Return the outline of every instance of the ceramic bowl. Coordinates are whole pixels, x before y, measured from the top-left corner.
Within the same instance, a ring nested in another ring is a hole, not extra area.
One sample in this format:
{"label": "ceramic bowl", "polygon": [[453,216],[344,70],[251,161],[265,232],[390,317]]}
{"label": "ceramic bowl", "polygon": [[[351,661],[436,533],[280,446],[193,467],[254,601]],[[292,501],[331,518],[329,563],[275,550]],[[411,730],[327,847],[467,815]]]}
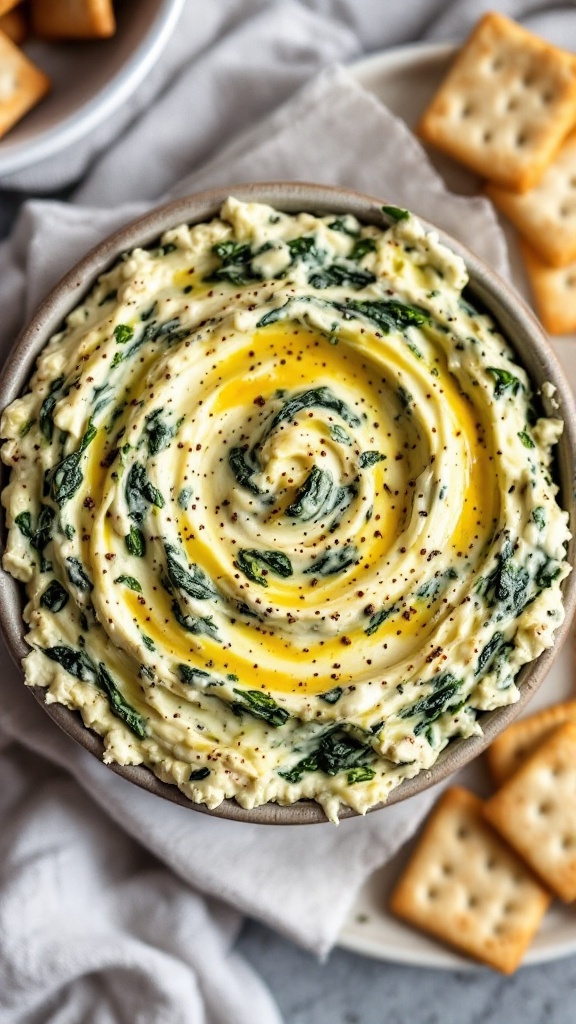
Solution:
{"label": "ceramic bowl", "polygon": [[[100,275],[127,249],[152,244],[165,230],[182,222],[197,223],[214,217],[228,193],[242,200],[264,202],[288,212],[308,211],[321,214],[352,213],[361,221],[383,226],[387,224],[381,209],[384,201],[343,189],[300,183],[273,183],[233,186],[180,199],[159,208],[123,228],[92,250],[48,295],[18,339],[0,380],[0,409],[4,407],[25,390],[39,352]],[[549,380],[556,387],[557,410],[543,398],[546,413],[562,417],[565,427],[557,448],[556,471],[562,506],[569,511],[572,535],[576,534],[575,467],[576,441],[576,411],[572,394],[555,357],[535,317],[516,292],[479,259],[458,242],[439,231],[440,239],[464,259],[469,272],[471,297],[492,315],[514,348],[536,387]],[[482,736],[451,741],[432,768],[401,784],[389,797],[386,806],[408,798],[452,774],[474,758],[514,719],[543,681],[567,633],[576,601],[576,571],[563,582],[565,621],[556,632],[555,645],[521,670],[517,678],[521,696],[516,704],[481,714]],[[187,799],[175,786],[163,783],[146,767],[109,765],[113,771],[153,793],[194,810],[231,819],[269,824],[302,824],[326,821],[319,804],[304,800],[286,807],[271,803],[248,811],[229,799],[212,811]],[[28,650],[22,616],[24,592],[12,577],[0,572],[0,624],[12,656],[18,663]],[[103,745],[100,737],[84,727],[79,714],[57,704],[45,705],[43,688],[30,689],[55,723],[101,760]],[[340,818],[352,817],[356,812],[343,807]],[[568,553],[569,562],[574,563],[574,540]]]}
{"label": "ceramic bowl", "polygon": [[147,75],[168,41],[186,0],[122,0],[115,5],[117,28],[115,35],[103,40],[57,43],[31,40],[24,48],[29,57],[50,76],[53,84],[49,94],[0,140],[0,177],[8,176],[54,156],[87,136],[115,112],[134,92]]}

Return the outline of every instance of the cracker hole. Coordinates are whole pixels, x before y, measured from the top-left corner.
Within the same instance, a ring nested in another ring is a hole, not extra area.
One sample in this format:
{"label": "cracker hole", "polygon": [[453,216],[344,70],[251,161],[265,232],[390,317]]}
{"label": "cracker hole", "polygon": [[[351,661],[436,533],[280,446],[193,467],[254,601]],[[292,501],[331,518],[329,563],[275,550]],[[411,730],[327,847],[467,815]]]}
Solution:
{"label": "cracker hole", "polygon": [[537,809],[537,813],[544,816],[549,814],[553,809],[553,804],[549,801],[544,801],[538,805]]}
{"label": "cracker hole", "polygon": [[541,99],[543,104],[546,105],[550,104],[554,99],[554,93],[551,91],[546,91],[542,94]]}
{"label": "cracker hole", "polygon": [[531,74],[526,74],[523,79],[522,83],[524,87],[531,87],[534,83],[534,76]]}
{"label": "cracker hole", "polygon": [[522,132],[517,135],[516,140],[516,144],[518,147],[522,147],[526,144],[528,140],[528,135],[524,132]]}
{"label": "cracker hole", "polygon": [[479,897],[473,894],[468,897],[468,908],[473,909],[477,908],[480,902]]}
{"label": "cracker hole", "polygon": [[453,874],[454,870],[452,865],[450,864],[444,864],[441,869],[444,876],[449,877]]}
{"label": "cracker hole", "polygon": [[438,889],[434,887],[432,887],[428,890],[427,895],[429,900],[435,900],[437,897],[439,893]]}
{"label": "cracker hole", "polygon": [[492,140],[493,136],[493,135],[492,131],[488,130],[485,130],[483,134],[483,142],[488,143]]}
{"label": "cracker hole", "polygon": [[567,850],[571,849],[576,845],[576,841],[574,836],[570,835],[565,835],[567,836],[562,837],[560,845],[561,845],[562,850]]}
{"label": "cracker hole", "polygon": [[496,72],[502,69],[503,65],[503,61],[499,58],[495,58],[492,62],[491,66],[493,71]]}
{"label": "cracker hole", "polygon": [[498,935],[502,935],[506,930],[506,926],[502,923],[498,923],[493,926],[493,934]]}
{"label": "cracker hole", "polygon": [[506,106],[506,111],[513,111],[517,109],[519,105],[518,99],[512,96],[509,100]]}
{"label": "cracker hole", "polygon": [[576,176],[574,176],[570,178],[569,183],[568,183],[570,187],[575,188],[576,188]]}
{"label": "cracker hole", "polygon": [[565,280],[566,286],[569,288],[574,288],[576,285],[576,275],[572,274],[568,276],[567,276]]}
{"label": "cracker hole", "polygon": [[470,117],[474,113],[474,108],[472,104],[468,103],[462,108],[461,113],[461,117],[466,118]]}
{"label": "cracker hole", "polygon": [[497,861],[495,857],[488,857],[485,865],[487,870],[490,871],[494,870],[497,866]]}
{"label": "cracker hole", "polygon": [[514,902],[510,901],[510,902],[505,903],[502,909],[503,913],[506,915],[512,914],[518,910],[518,904]]}
{"label": "cracker hole", "polygon": [[457,829],[456,836],[459,839],[464,839],[468,837],[469,833],[468,828],[462,825]]}

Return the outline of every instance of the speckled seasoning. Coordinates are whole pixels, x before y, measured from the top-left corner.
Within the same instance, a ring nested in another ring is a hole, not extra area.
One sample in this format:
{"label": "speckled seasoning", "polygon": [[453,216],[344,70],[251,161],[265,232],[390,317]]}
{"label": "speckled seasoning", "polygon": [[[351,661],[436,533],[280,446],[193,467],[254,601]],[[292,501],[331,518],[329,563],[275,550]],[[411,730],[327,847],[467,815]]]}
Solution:
{"label": "speckled seasoning", "polygon": [[335,821],[341,803],[364,813],[403,780],[432,765],[451,737],[479,733],[477,712],[515,702],[517,670],[550,645],[563,616],[560,582],[566,575],[567,514],[559,508],[549,467],[563,423],[540,415],[539,398],[492,319],[469,304],[465,265],[407,212],[388,207],[389,229],[361,225],[353,216],[286,215],[266,206],[229,199],[213,222],[167,231],[156,248],[129,253],[104,275],[42,352],[28,393],[4,411],[2,459],[13,469],[3,496],[10,531],[3,566],[26,585],[29,653],[24,662],[27,682],[46,686],[46,699],[80,710],[85,724],[105,737],[105,760],[146,766],[209,808],[232,796],[244,807],[313,797]]}

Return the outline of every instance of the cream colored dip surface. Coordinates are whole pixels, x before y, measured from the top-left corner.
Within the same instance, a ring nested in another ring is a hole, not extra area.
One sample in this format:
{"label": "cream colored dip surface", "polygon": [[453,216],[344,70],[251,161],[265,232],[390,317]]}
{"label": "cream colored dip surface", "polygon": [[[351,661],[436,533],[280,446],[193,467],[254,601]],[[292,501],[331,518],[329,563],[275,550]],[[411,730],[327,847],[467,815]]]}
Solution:
{"label": "cream colored dip surface", "polygon": [[28,392],[4,411],[2,459],[13,469],[3,496],[9,531],[3,567],[26,585],[29,653],[24,663],[27,682],[46,687],[46,698],[79,710],[86,725],[104,736],[106,761],[143,763],[195,801],[214,807],[230,796],[246,807],[313,797],[335,821],[341,802],[363,813],[402,781],[431,766],[450,738],[480,732],[477,712],[515,702],[517,670],[550,645],[563,616],[560,583],[566,574],[567,515],[557,504],[550,460],[563,423],[543,417],[527,376],[490,317],[477,311],[462,292],[468,282],[463,262],[406,212],[389,208],[389,230],[359,224],[352,216],[289,215],[230,198],[213,222],[167,231],[156,248],[131,252],[104,275],[42,352]]}

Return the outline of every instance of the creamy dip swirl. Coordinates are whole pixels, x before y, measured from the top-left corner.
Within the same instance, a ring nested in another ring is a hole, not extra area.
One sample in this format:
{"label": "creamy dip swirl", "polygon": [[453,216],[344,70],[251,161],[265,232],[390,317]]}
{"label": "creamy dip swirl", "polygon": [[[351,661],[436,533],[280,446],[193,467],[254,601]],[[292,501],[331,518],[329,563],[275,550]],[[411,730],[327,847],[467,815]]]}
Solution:
{"label": "creamy dip swirl", "polygon": [[145,764],[192,799],[212,807],[233,796],[245,807],[314,797],[334,820],[341,802],[364,813],[403,780],[432,765],[451,737],[479,733],[478,712],[515,702],[517,670],[550,645],[563,616],[560,582],[566,575],[567,514],[557,504],[550,460],[563,423],[540,414],[539,397],[492,319],[469,304],[465,264],[405,211],[386,207],[390,228],[362,225],[352,216],[287,215],[267,206],[228,199],[215,221],[169,230],[156,248],[131,251],[103,276],[42,352],[28,392],[3,412],[3,459],[13,470],[3,496],[9,531],[4,567],[27,586],[30,653],[25,660],[26,682],[46,687],[46,698],[79,710],[85,723],[104,737],[106,761]]}

